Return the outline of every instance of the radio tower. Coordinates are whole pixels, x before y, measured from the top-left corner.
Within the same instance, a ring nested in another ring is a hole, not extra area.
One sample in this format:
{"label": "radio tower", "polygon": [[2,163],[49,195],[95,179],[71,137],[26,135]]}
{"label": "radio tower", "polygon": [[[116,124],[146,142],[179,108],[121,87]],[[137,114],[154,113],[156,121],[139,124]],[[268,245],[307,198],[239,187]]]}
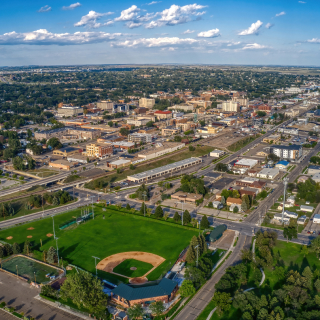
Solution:
{"label": "radio tower", "polygon": [[282,222],[284,225],[284,211],[285,205],[286,191],[289,179],[290,178],[285,178],[283,179],[284,187],[284,194],[283,201],[282,216]]}

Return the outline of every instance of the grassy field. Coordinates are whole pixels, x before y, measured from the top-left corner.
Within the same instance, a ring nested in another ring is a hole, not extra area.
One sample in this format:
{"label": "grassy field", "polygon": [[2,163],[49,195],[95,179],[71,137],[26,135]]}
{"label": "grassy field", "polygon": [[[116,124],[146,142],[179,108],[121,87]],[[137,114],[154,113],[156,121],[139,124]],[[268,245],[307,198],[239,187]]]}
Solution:
{"label": "grassy field", "polygon": [[43,178],[49,177],[55,175],[59,173],[58,171],[47,169],[33,169],[35,170],[31,170],[27,171],[27,173],[34,175],[38,177]]}
{"label": "grassy field", "polygon": [[1,196],[1,191],[0,194],[0,199],[1,201],[9,199],[12,199],[19,196],[26,195],[31,195],[35,192],[44,190],[44,187],[42,186],[33,186],[35,187],[30,187],[30,188],[26,190],[13,193],[5,196]]}
{"label": "grassy field", "polygon": [[6,260],[2,262],[3,269],[15,274],[17,274],[18,269],[18,275],[28,279],[30,281],[35,281],[38,283],[45,283],[51,280],[45,277],[46,273],[47,274],[58,276],[59,274],[58,270],[49,266],[39,263],[30,259],[18,256],[11,259]]}
{"label": "grassy field", "polygon": [[[143,172],[147,170],[151,170],[163,166],[192,157],[197,157],[202,156],[210,152],[215,148],[208,146],[200,146],[196,147],[195,151],[190,151],[186,148],[182,153],[172,155],[154,162],[147,165],[147,167],[143,165],[132,170],[126,170],[121,173],[117,174],[116,171],[114,174],[101,178],[95,180],[103,182],[105,186],[110,186],[110,182],[111,183],[125,179],[126,179],[128,175],[131,175]],[[85,187],[94,190],[94,180],[85,184]]]}
{"label": "grassy field", "polygon": [[[196,228],[194,231],[186,227],[176,226],[166,222],[143,217],[125,213],[125,208],[121,214],[117,209],[108,207],[104,212],[101,207],[95,207],[95,219],[68,229],[60,230],[57,226],[69,220],[80,213],[79,209],[55,216],[56,235],[59,239],[59,255],[66,261],[94,273],[95,267],[93,255],[102,259],[116,253],[131,251],[141,251],[154,253],[166,259],[166,261],[148,275],[149,280],[156,280],[173,265],[181,252],[189,243],[193,235],[198,235]],[[22,245],[27,240],[27,236],[32,235],[33,247],[40,259],[42,250],[48,250],[50,246],[55,246],[55,242],[52,237],[46,235],[53,232],[52,221],[51,217],[5,230],[0,231],[0,239],[12,243],[17,242]],[[100,270],[99,275],[104,278],[111,280],[115,278],[119,280],[124,280],[124,278],[114,277]],[[40,247],[40,239],[42,240],[44,246]],[[10,236],[14,237],[10,240],[5,239]],[[32,230],[26,230],[31,227],[35,228]]]}
{"label": "grassy field", "polygon": [[[147,272],[153,268],[153,265],[145,262],[133,259],[127,259],[121,263],[113,269],[114,272],[129,277],[140,277],[147,273]],[[136,270],[131,270],[131,268],[136,268]]]}

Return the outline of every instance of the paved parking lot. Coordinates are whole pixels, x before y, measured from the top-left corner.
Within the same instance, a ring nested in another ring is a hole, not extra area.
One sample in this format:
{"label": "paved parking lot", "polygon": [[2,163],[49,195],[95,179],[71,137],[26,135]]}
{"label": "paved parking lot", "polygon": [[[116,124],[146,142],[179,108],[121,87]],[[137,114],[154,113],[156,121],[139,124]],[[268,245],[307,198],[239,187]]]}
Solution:
{"label": "paved parking lot", "polygon": [[222,178],[220,179],[214,183],[213,182],[212,188],[218,189],[221,190],[225,188],[227,186],[235,180],[231,178]]}

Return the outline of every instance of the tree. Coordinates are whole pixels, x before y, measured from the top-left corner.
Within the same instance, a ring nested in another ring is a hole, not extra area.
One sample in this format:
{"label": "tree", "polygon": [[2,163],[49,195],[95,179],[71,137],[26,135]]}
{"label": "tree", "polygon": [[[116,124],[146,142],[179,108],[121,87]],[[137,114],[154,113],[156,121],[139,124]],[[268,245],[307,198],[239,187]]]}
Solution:
{"label": "tree", "polygon": [[72,274],[68,274],[60,290],[61,298],[64,300],[72,299],[73,303],[74,303],[79,307],[84,307],[90,311],[90,313],[103,311],[106,309],[107,299],[107,295],[103,291],[103,287],[101,281],[97,278],[86,272],[80,270],[79,273]]}
{"label": "tree", "polygon": [[311,241],[311,245],[310,249],[311,251],[316,253],[316,254],[319,259],[320,251],[320,236],[319,236]]}
{"label": "tree", "polygon": [[191,221],[191,216],[188,210],[185,210],[183,214],[183,223],[185,224],[189,224]]}
{"label": "tree", "polygon": [[153,303],[152,302],[149,307],[153,315],[154,313],[156,316],[160,316],[165,310],[165,307],[163,301],[157,301]]}
{"label": "tree", "polygon": [[61,144],[59,139],[55,137],[50,138],[47,142],[47,145],[51,147],[53,149],[58,149],[62,148],[62,144]]}
{"label": "tree", "polygon": [[302,276],[304,276],[306,279],[306,286],[310,289],[312,289],[313,285],[312,280],[313,282],[313,273],[308,265],[304,270],[303,269]]}
{"label": "tree", "polygon": [[155,211],[155,218],[159,219],[163,217],[163,211],[161,206],[158,206]]}
{"label": "tree", "polygon": [[247,203],[246,203],[245,199],[242,200],[241,208],[245,213],[248,209]]}
{"label": "tree", "polygon": [[120,134],[123,136],[128,136],[130,132],[127,128],[123,127],[120,129]]}
{"label": "tree", "polygon": [[189,151],[192,151],[190,152],[195,151],[195,147],[191,145],[189,145]]}
{"label": "tree", "polygon": [[238,210],[238,206],[235,206],[233,210],[233,213],[238,213],[239,209]]}
{"label": "tree", "polygon": [[285,269],[281,266],[276,266],[274,272],[276,276],[279,279],[277,280],[281,280],[284,279],[285,275]]}
{"label": "tree", "polygon": [[111,121],[109,121],[108,124],[110,127],[113,127],[113,122]]}
{"label": "tree", "polygon": [[28,240],[26,240],[24,244],[24,246],[23,253],[26,254],[30,254],[31,252],[32,246],[30,241]]}
{"label": "tree", "polygon": [[320,279],[318,279],[314,282],[314,286],[317,291],[320,292]]}
{"label": "tree", "polygon": [[133,164],[130,164],[130,170],[134,170],[135,168]]}
{"label": "tree", "polygon": [[215,167],[216,172],[217,171],[224,172],[228,171],[228,167],[227,165],[222,163],[218,163]]}
{"label": "tree", "polygon": [[301,252],[304,256],[305,258],[307,254],[308,256],[309,251],[308,247],[305,245],[304,245],[301,250]]}
{"label": "tree", "polygon": [[175,222],[179,222],[181,219],[181,218],[178,212],[175,212],[173,219]]}
{"label": "tree", "polygon": [[132,209],[131,208],[129,203],[127,203],[126,208],[128,210]]}
{"label": "tree", "polygon": [[21,249],[18,243],[15,242],[12,247],[13,253],[14,254],[19,254],[21,251]]}
{"label": "tree", "polygon": [[242,251],[241,249],[241,258],[242,260],[247,262],[252,261],[253,257],[253,254],[251,250],[247,249],[243,249]]}
{"label": "tree", "polygon": [[184,280],[179,290],[181,296],[184,297],[188,297],[194,295],[196,291],[194,286],[192,282],[193,281],[188,280]]}
{"label": "tree", "polygon": [[56,263],[58,262],[58,258],[56,249],[52,246],[51,246],[48,251],[47,254],[47,262],[52,263],[50,264]]}
{"label": "tree", "polygon": [[56,298],[58,297],[58,291],[54,289],[51,285],[43,285],[41,288],[41,294],[47,297]]}
{"label": "tree", "polygon": [[201,220],[200,225],[201,229],[208,229],[210,226],[208,219],[206,215],[204,215]]}
{"label": "tree", "polygon": [[208,205],[209,208],[213,208],[213,203],[211,202],[209,202]]}
{"label": "tree", "polygon": [[127,313],[131,320],[132,319],[138,319],[142,317],[144,313],[144,312],[143,308],[141,304],[135,304],[127,310]]}
{"label": "tree", "polygon": [[190,245],[187,251],[186,257],[186,261],[189,263],[191,263],[195,261],[196,257],[196,253],[194,247],[195,246]]}
{"label": "tree", "polygon": [[292,238],[297,238],[297,230],[295,226],[289,226],[285,228],[284,227],[283,233],[283,235],[286,239],[287,237],[287,243],[288,241],[288,240],[292,240]]}
{"label": "tree", "polygon": [[230,293],[216,291],[212,300],[216,305],[221,316],[223,313],[224,312],[230,310],[231,306],[231,302],[232,302]]}
{"label": "tree", "polygon": [[142,202],[140,210],[140,213],[144,215],[146,211],[146,206],[144,202]]}

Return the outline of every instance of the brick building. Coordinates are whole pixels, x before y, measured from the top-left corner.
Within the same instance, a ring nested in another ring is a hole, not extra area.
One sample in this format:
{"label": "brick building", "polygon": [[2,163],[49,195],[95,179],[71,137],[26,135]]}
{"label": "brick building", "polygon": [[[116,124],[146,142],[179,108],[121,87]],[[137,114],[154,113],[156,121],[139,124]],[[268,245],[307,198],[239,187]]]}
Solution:
{"label": "brick building", "polygon": [[113,145],[111,144],[97,144],[94,143],[86,145],[86,152],[84,152],[85,155],[91,157],[96,157],[101,158],[113,154]]}

